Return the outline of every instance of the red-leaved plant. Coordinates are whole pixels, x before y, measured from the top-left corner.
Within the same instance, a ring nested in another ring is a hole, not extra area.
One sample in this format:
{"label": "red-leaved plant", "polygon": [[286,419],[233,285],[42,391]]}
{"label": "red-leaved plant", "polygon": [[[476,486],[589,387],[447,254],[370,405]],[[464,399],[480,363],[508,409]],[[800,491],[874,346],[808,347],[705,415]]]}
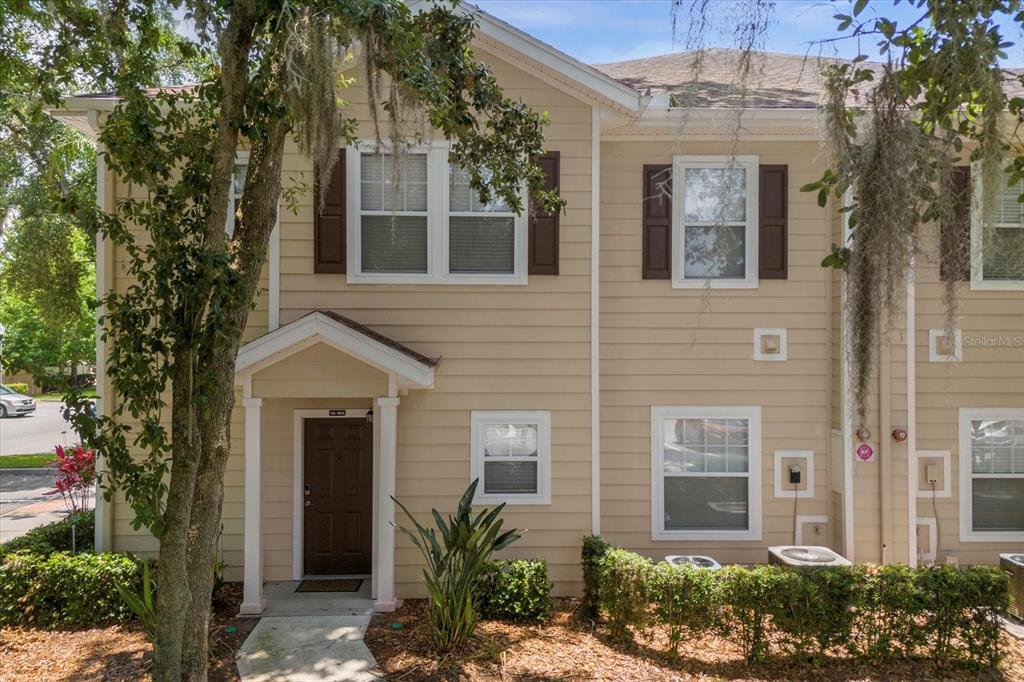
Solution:
{"label": "red-leaved plant", "polygon": [[96,477],[95,468],[95,453],[91,450],[86,450],[80,445],[65,448],[59,445],[55,449],[57,457],[56,465],[58,472],[55,482],[55,487],[45,494],[52,495],[61,494],[69,513],[73,513],[87,510],[90,496],[93,491],[93,486]]}

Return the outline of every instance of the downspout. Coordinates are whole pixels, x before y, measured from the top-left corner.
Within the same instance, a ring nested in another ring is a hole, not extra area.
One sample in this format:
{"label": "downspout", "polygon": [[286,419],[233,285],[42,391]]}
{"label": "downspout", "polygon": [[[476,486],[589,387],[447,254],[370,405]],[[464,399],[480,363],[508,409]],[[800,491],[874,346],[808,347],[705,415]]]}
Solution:
{"label": "downspout", "polygon": [[[852,394],[849,379],[850,332],[847,312],[846,273],[841,274],[841,341],[842,405],[842,435],[843,451],[842,455],[843,477],[843,524],[844,556],[851,561],[855,561],[854,548],[854,486],[852,404]],[[844,244],[849,245],[850,235],[848,219],[849,213],[845,211],[842,215],[842,238]],[[850,195],[848,191],[843,197],[844,208],[850,206]]]}
{"label": "downspout", "polygon": [[891,348],[886,338],[880,332],[879,337],[879,423],[880,431],[877,438],[880,476],[879,486],[880,496],[880,532],[881,538],[880,561],[883,565],[889,563],[892,544],[892,497],[891,486],[893,449],[890,435],[892,430],[891,425]]}
{"label": "downspout", "polygon": [[917,565],[917,508],[918,470],[916,428],[916,301],[914,261],[912,259],[907,280],[907,300],[906,305],[907,327],[906,349],[907,375],[907,450],[908,472],[907,480],[908,494],[908,565],[914,569]]}
{"label": "downspout", "polygon": [[592,500],[592,534],[599,535],[601,528],[601,494],[600,477],[601,473],[600,450],[600,345],[599,341],[600,323],[600,155],[601,111],[595,105],[592,109],[591,188],[591,278],[590,322],[591,428],[592,488],[591,492]]}

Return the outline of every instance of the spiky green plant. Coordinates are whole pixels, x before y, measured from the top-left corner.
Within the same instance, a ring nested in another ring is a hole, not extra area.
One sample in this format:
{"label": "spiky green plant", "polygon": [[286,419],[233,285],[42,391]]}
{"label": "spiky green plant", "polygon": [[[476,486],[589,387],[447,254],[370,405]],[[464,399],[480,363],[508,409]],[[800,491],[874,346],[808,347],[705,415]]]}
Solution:
{"label": "spiky green plant", "polygon": [[137,594],[130,588],[120,583],[114,584],[122,600],[140,620],[147,638],[151,642],[155,642],[156,616],[155,599],[156,585],[155,580],[151,575],[149,559],[142,561],[142,594]]}
{"label": "spiky green plant", "polygon": [[491,509],[486,508],[473,515],[472,502],[480,479],[474,479],[460,499],[456,512],[445,519],[436,509],[431,511],[437,528],[423,527],[397,499],[391,497],[415,527],[415,532],[402,526],[397,526],[422,553],[426,564],[422,572],[430,597],[429,623],[433,645],[439,653],[445,653],[464,645],[473,634],[476,622],[473,600],[474,587],[492,554],[510,545],[521,537],[516,530],[500,531],[503,523],[499,516],[505,505],[501,504]]}

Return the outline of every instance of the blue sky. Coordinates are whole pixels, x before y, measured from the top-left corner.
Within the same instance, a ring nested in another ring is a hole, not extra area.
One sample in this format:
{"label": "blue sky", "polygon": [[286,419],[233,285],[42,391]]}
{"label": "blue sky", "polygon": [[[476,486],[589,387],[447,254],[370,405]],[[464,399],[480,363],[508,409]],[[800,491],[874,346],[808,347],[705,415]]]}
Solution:
{"label": "blue sky", "polygon": [[[657,55],[685,49],[685,37],[673,41],[670,0],[470,0],[486,11],[587,63],[600,63]],[[835,35],[836,22],[832,16],[838,13],[849,13],[851,5],[847,0],[828,2],[809,0],[778,0],[774,20],[766,36],[764,50],[803,54],[813,42]],[[904,24],[916,19],[920,12],[905,2],[896,5],[882,0],[872,0],[864,16],[875,12]],[[1018,29],[1007,22],[1005,36],[1016,44],[1008,50],[1007,66],[1024,66],[1024,43]],[[713,31],[704,41],[705,46],[731,46],[735,44],[728,28]],[[857,46],[847,41],[823,48],[824,54],[851,57],[859,53]],[[712,0],[712,4],[721,8],[716,14],[724,17],[736,5],[728,0]],[[873,41],[862,46],[865,53],[874,54]],[[811,53],[818,54],[820,47],[814,46]]]}

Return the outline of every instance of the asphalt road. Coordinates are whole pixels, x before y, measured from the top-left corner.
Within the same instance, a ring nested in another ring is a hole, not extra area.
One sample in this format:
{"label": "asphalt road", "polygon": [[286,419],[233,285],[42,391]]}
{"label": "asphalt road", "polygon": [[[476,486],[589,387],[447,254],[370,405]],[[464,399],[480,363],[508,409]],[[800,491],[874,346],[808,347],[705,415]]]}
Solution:
{"label": "asphalt road", "polygon": [[[0,544],[25,533],[32,528],[59,520],[66,515],[66,508],[60,496],[44,494],[53,488],[54,473],[51,468],[35,470],[0,470]],[[90,500],[91,506],[94,500]]]}
{"label": "asphalt road", "polygon": [[29,416],[0,419],[0,455],[41,453],[53,451],[55,444],[69,445],[78,439],[70,424],[63,419],[62,413],[63,405],[58,401],[37,402],[38,407],[35,413]]}

